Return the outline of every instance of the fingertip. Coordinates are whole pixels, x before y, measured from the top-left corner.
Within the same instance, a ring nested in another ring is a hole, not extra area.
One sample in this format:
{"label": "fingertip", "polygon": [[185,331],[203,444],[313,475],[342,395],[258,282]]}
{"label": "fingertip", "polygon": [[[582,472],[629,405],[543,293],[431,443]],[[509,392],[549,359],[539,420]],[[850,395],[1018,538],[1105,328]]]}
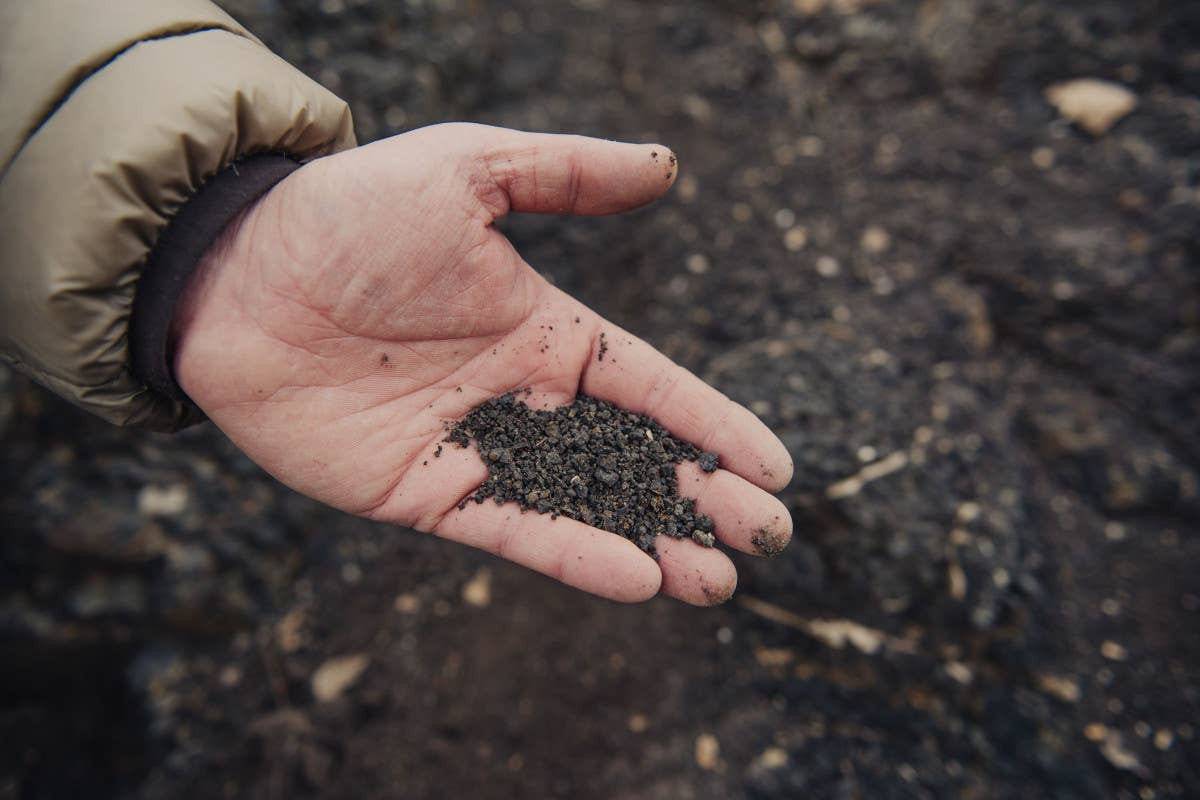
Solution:
{"label": "fingertip", "polygon": [[719,605],[729,600],[734,594],[737,584],[736,567],[724,553],[714,548],[703,547],[689,540],[660,536],[656,540],[662,575],[661,593],[692,605],[706,607]]}
{"label": "fingertip", "polygon": [[774,557],[780,554],[790,542],[793,535],[793,525],[791,516],[783,505],[779,503],[781,513],[773,514],[769,521],[758,528],[753,532],[750,538],[751,543],[758,554],[768,558]]}
{"label": "fingertip", "polygon": [[613,601],[625,603],[640,603],[655,597],[660,591],[663,578],[659,565],[632,542],[615,534],[587,527],[588,534],[595,538],[600,547],[565,555],[563,568],[557,577],[565,583]]}
{"label": "fingertip", "polygon": [[662,177],[661,191],[665,192],[673,185],[678,175],[679,168],[677,155],[669,148],[659,143],[649,143],[641,146],[643,150],[649,152],[650,167],[661,173]]}
{"label": "fingertip", "polygon": [[647,601],[658,595],[661,589],[663,577],[658,565],[648,555],[639,559],[639,566],[636,570],[631,569],[614,588],[614,591],[610,598],[619,602],[628,603],[638,603]]}
{"label": "fingertip", "polygon": [[484,127],[474,150],[474,157],[484,166],[484,179],[479,182],[489,213],[497,217],[510,211],[521,212],[590,215],[603,215],[631,210],[654,201],[670,188],[677,173],[678,159],[670,149],[660,145],[610,141],[583,136],[527,133]]}
{"label": "fingertip", "polygon": [[789,452],[784,444],[772,432],[771,437],[771,443],[768,447],[768,453],[764,456],[763,477],[764,481],[763,486],[770,491],[779,492],[785,488],[791,483],[794,473],[794,463]]}
{"label": "fingertip", "polygon": [[764,422],[747,409],[746,413],[752,417],[759,430],[758,435],[753,437],[754,445],[758,455],[756,467],[752,467],[749,473],[743,473],[744,477],[766,490],[772,492],[779,492],[790,484],[794,473],[794,462],[786,446]]}
{"label": "fingertip", "polygon": [[724,545],[752,555],[767,557],[776,556],[784,550],[792,538],[793,520],[787,506],[778,498],[735,473],[722,469],[706,475],[695,462],[684,462],[677,467],[677,477],[681,494],[694,498],[697,511],[710,517],[714,524],[715,535]]}
{"label": "fingertip", "polygon": [[737,411],[731,415],[730,426],[722,444],[731,443],[735,445],[726,463],[727,454],[719,444],[713,444],[722,459],[722,466],[732,470],[761,488],[770,492],[777,492],[788,486],[792,479],[794,470],[793,461],[785,445],[757,415],[743,406],[739,406]]}

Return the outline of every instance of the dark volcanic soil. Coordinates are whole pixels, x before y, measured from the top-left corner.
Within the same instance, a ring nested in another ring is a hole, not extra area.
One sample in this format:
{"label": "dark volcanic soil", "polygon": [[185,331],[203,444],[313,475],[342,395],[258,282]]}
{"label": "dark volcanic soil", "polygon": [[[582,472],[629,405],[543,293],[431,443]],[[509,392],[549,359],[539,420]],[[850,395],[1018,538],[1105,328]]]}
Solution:
{"label": "dark volcanic soil", "polygon": [[[503,225],[525,257],[561,286],[758,412],[789,445],[797,476],[782,496],[796,522],[793,543],[771,561],[738,555],[739,594],[721,609],[697,610],[667,600],[630,608],[596,600],[466,548],[336,514],[280,488],[207,426],[167,439],[111,429],[0,371],[0,797],[272,797],[869,798],[1183,798],[1200,794],[1200,236],[1200,4],[1165,0],[615,0],[235,1],[227,7],[278,52],[351,101],[361,140],[450,118],[663,143],[679,154],[679,181],[665,201],[631,215],[602,219],[514,218]],[[1079,76],[1117,81],[1136,94],[1137,109],[1099,137],[1071,125],[1046,101],[1046,87]]]}
{"label": "dark volcanic soil", "polygon": [[567,517],[621,535],[657,559],[654,541],[658,535],[692,539],[703,546],[713,546],[713,521],[706,515],[696,513],[693,499],[679,496],[675,466],[684,461],[702,461],[701,468],[710,473],[717,468],[717,456],[673,437],[650,417],[623,410],[607,402],[580,395],[569,405],[550,410],[532,410],[512,392],[482,404],[453,426],[445,440],[467,449],[473,442],[489,471],[489,478],[458,507],[463,508],[467,502],[516,502],[522,510]]}

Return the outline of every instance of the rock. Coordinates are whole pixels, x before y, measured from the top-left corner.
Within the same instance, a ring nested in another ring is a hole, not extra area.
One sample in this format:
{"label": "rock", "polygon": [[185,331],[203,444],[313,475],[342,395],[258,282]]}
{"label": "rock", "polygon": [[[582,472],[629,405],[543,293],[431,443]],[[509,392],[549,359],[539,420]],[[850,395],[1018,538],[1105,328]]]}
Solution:
{"label": "rock", "polygon": [[957,661],[950,661],[945,664],[944,669],[947,675],[956,682],[961,685],[970,685],[974,679],[974,673],[968,666],[961,662]]}
{"label": "rock", "polygon": [[808,234],[807,229],[802,226],[795,226],[786,231],[784,238],[784,246],[788,251],[795,252],[803,249],[808,244]]}
{"label": "rock", "polygon": [[144,486],[139,493],[137,501],[139,512],[144,516],[171,516],[178,515],[186,508],[189,497],[188,486],[181,484],[174,484],[166,486],[151,485]]}
{"label": "rock", "polygon": [[702,769],[712,771],[716,769],[719,763],[720,745],[716,737],[706,733],[698,736],[695,741],[694,756],[696,764]]}
{"label": "rock", "polygon": [[786,648],[778,648],[756,647],[753,652],[755,659],[760,666],[767,668],[780,668],[788,665],[795,660],[795,652]]}
{"label": "rock", "polygon": [[480,608],[486,607],[490,604],[491,596],[491,574],[488,568],[480,568],[468,582],[462,587],[462,600],[468,604]]}
{"label": "rock", "polygon": [[1135,109],[1138,101],[1136,95],[1124,86],[1095,78],[1081,78],[1051,85],[1045,89],[1044,94],[1047,100],[1065,118],[1076,124],[1094,136],[1101,136],[1108,132],[1115,124]]}
{"label": "rock", "polygon": [[304,631],[306,616],[302,608],[294,608],[284,615],[275,626],[275,638],[281,650],[285,653],[293,653],[300,649],[306,642],[306,637]]}
{"label": "rock", "polygon": [[337,699],[357,682],[369,664],[369,656],[365,654],[353,654],[333,658],[326,661],[316,670],[311,679],[311,689],[314,697],[320,702],[329,702]]}
{"label": "rock", "polygon": [[884,252],[890,247],[891,241],[890,234],[883,228],[877,225],[871,225],[864,230],[860,238],[860,245],[865,252],[872,254],[879,254]]}
{"label": "rock", "polygon": [[777,747],[770,747],[763,751],[758,757],[757,762],[763,769],[778,769],[787,766],[788,762],[788,755],[785,749]]}
{"label": "rock", "polygon": [[1115,661],[1125,661],[1128,657],[1128,652],[1126,648],[1120,644],[1110,640],[1106,640],[1101,645],[1100,650],[1102,655],[1107,659]]}
{"label": "rock", "polygon": [[1130,772],[1144,777],[1149,774],[1147,768],[1142,764],[1137,755],[1127,748],[1120,733],[1110,731],[1100,745],[1100,750],[1105,759],[1117,769]]}
{"label": "rock", "polygon": [[840,274],[841,270],[839,262],[831,256],[823,255],[816,260],[816,270],[819,275],[826,278],[830,278],[835,277]]}
{"label": "rock", "polygon": [[1073,677],[1058,675],[1051,673],[1044,673],[1037,676],[1038,686],[1045,692],[1065,702],[1074,703],[1079,701],[1082,693],[1079,683]]}
{"label": "rock", "polygon": [[416,595],[412,593],[402,593],[395,598],[393,605],[396,611],[405,614],[414,614],[419,610],[421,605],[420,598]]}

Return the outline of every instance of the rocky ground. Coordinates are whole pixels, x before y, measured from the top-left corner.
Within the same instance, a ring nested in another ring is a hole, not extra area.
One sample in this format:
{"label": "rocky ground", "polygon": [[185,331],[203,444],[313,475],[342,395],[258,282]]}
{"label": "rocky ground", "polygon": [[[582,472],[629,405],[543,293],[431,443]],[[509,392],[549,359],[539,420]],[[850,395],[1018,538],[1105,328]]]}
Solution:
{"label": "rocky ground", "polygon": [[[272,482],[207,425],[170,438],[109,429],[14,375],[0,371],[0,798],[423,797],[722,798],[851,797],[1196,797],[1200,792],[1200,239],[1200,6],[1180,2],[941,0],[665,0],[302,2],[239,0],[227,6],[276,50],[352,102],[361,140],[449,118],[669,143],[681,156],[682,176],[668,200],[630,216],[605,220],[514,219],[505,226],[529,261],[593,307],[652,342],[761,415],[789,443],[798,471],[784,497],[797,522],[794,544],[772,562],[738,557],[742,586],[727,606],[703,611],[664,600],[633,608],[598,601],[462,547],[334,514]],[[1078,77],[1102,78],[1130,89],[1138,105],[1121,119],[1078,117],[1111,100],[1048,87]]]}

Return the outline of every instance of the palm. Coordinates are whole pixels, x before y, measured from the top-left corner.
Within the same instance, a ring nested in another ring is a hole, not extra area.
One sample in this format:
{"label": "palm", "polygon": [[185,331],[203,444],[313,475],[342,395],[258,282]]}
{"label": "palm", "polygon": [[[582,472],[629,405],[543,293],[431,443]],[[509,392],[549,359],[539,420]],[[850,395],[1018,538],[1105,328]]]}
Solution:
{"label": "palm", "polygon": [[[762,548],[763,528],[780,543],[791,533],[783,506],[750,483],[777,489],[791,473],[786,453],[753,416],[552,286],[527,265],[491,223],[510,209],[604,213],[648,202],[668,187],[674,174],[666,150],[562,137],[536,137],[474,126],[442,126],[415,132],[310,164],[277,186],[211,251],[181,307],[176,372],[185,390],[249,457],[296,489],[340,509],[465,541],[606,596],[632,601],[663,591],[693,602],[712,603],[728,596],[736,579],[728,558],[688,542],[663,542],[661,569],[629,542],[571,520],[540,517],[493,504],[456,506],[487,474],[477,454],[441,444],[446,426],[489,397],[528,386],[533,404],[560,405],[581,390],[657,416],[675,433],[721,452],[725,464],[745,477],[721,470],[711,476],[687,473],[724,542],[751,551]],[[600,362],[593,349],[603,331],[615,356]]]}

